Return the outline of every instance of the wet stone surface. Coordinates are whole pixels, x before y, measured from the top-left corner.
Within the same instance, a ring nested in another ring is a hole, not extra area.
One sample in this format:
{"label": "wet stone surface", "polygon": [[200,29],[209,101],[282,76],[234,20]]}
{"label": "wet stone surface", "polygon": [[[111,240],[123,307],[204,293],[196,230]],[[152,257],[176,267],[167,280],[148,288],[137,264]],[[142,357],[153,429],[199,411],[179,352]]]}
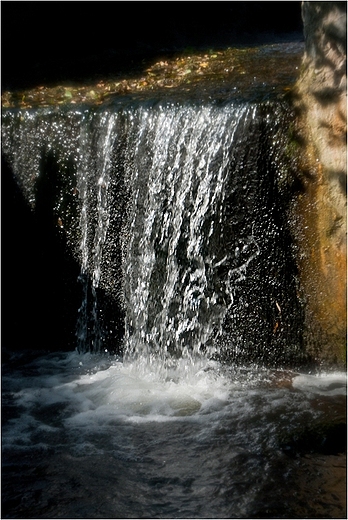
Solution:
{"label": "wet stone surface", "polygon": [[201,52],[186,52],[146,64],[142,72],[136,71],[110,79],[102,80],[94,84],[82,84],[66,83],[52,87],[41,85],[29,90],[12,92],[6,91],[2,94],[2,108],[27,108],[82,104],[93,105],[100,105],[123,96],[134,96],[138,99],[152,97],[165,98],[174,94],[183,99],[214,100],[254,98],[260,100],[283,95],[289,91],[296,80],[303,53],[303,44],[299,42],[288,42],[255,47],[231,48]]}

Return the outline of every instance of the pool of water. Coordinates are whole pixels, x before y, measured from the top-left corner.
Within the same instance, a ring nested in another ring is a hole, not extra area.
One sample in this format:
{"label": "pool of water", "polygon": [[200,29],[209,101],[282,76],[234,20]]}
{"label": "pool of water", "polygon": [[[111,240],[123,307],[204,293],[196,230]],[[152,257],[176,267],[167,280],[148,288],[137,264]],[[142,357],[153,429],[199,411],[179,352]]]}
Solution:
{"label": "pool of water", "polygon": [[249,366],[224,366],[215,361],[180,359],[173,367],[150,359],[124,362],[118,358],[72,352],[36,356],[25,354],[7,357],[3,366],[2,459],[2,518],[345,518],[346,468],[346,374],[340,372],[309,374]]}

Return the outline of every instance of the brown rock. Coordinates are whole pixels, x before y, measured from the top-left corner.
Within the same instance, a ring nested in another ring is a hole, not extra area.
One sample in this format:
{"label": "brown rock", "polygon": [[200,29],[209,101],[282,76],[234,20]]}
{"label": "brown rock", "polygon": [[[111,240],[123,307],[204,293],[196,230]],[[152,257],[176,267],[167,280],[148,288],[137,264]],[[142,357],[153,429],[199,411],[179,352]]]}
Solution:
{"label": "brown rock", "polygon": [[347,156],[346,151],[346,2],[302,2],[302,9],[306,42],[301,74],[295,90],[296,94],[295,104],[299,116],[303,158],[301,177],[302,189],[297,198],[294,208],[298,249],[298,260],[302,290],[306,303],[307,349],[320,359],[344,365],[346,353],[346,233],[347,229],[346,198]]}

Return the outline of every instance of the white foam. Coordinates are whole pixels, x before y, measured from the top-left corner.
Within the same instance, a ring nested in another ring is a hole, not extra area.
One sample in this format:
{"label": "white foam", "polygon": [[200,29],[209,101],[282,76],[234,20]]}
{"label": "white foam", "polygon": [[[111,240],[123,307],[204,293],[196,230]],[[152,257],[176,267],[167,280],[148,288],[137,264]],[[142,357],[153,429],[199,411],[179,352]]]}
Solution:
{"label": "white foam", "polygon": [[[3,445],[21,450],[24,446],[64,446],[68,439],[68,445],[80,455],[85,451],[97,453],[102,449],[113,449],[127,443],[126,439],[143,429],[168,431],[165,423],[170,423],[170,428],[180,428],[182,423],[195,434],[197,442],[204,443],[215,439],[215,429],[231,432],[237,443],[251,442],[256,446],[262,436],[272,445],[274,435],[271,417],[290,417],[295,424],[310,413],[315,416],[306,392],[291,392],[288,387],[278,387],[273,382],[272,372],[255,367],[222,367],[220,363],[202,359],[191,362],[182,358],[169,368],[161,361],[144,364],[142,360],[123,363],[116,359],[89,354],[82,355],[75,353],[58,357],[49,356],[37,360],[23,370],[23,377],[8,373],[6,384],[11,387],[13,399],[22,409],[18,416],[10,419],[3,431]],[[303,389],[303,381],[310,382],[312,376],[296,376],[293,386]],[[345,381],[340,374],[333,377],[337,391],[339,382]],[[277,425],[277,429],[290,427],[287,418]],[[56,373],[52,377],[53,366]]]}
{"label": "white foam", "polygon": [[66,383],[63,393],[69,389],[76,396],[81,395],[88,404],[87,409],[81,410],[69,419],[69,423],[81,423],[92,419],[92,415],[98,415],[98,422],[103,421],[109,422],[114,417],[132,420],[158,420],[162,421],[170,418],[199,415],[222,409],[228,401],[230,385],[227,379],[212,370],[205,370],[201,367],[194,372],[192,368],[185,372],[173,371],[170,378],[163,379],[160,373],[156,375],[153,365],[147,373],[143,368],[139,372],[136,365],[119,363],[112,364],[108,369],[90,374],[86,374],[73,381]]}
{"label": "white foam", "polygon": [[330,396],[337,395],[346,395],[347,391],[347,374],[342,372],[335,372],[331,373],[325,373],[317,375],[308,375],[302,374],[294,377],[292,381],[292,385],[295,389],[312,393]]}

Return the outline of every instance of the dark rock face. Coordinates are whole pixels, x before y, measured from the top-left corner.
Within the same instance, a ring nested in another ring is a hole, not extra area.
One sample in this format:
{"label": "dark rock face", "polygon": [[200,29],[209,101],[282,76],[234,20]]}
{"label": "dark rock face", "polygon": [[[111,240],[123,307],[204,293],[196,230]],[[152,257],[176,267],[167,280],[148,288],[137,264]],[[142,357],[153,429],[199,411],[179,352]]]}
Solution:
{"label": "dark rock face", "polygon": [[[6,304],[2,311],[3,326],[2,335],[2,353],[5,359],[7,353],[20,352],[27,350],[41,352],[64,350],[74,350],[76,341],[75,332],[78,306],[81,299],[81,289],[77,280],[80,269],[67,247],[66,240],[49,214],[50,201],[47,197],[38,212],[33,212],[15,180],[7,161],[3,159],[1,168],[2,176],[2,188],[6,195],[3,200],[3,210],[2,242],[4,250],[2,261],[3,284],[2,289],[3,300]],[[44,195],[49,194],[46,188]]]}
{"label": "dark rock face", "polygon": [[304,154],[303,177],[303,190],[298,199],[296,205],[299,227],[300,270],[302,274],[302,282],[307,301],[308,344],[322,358],[336,361],[345,359],[346,329],[346,180],[347,173],[346,140],[346,2],[303,2],[303,15],[305,39],[305,52],[302,71],[296,90],[297,98],[295,102],[298,110]]}

